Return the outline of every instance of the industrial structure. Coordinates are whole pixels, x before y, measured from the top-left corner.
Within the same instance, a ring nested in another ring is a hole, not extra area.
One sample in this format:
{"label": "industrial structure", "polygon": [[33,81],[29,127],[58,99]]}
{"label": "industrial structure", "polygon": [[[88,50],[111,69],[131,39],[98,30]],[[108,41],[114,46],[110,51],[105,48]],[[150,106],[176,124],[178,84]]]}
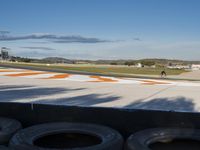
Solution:
{"label": "industrial structure", "polygon": [[9,50],[8,52],[9,49],[5,47],[2,47],[1,50],[0,56],[0,60],[9,60],[10,56],[9,58]]}

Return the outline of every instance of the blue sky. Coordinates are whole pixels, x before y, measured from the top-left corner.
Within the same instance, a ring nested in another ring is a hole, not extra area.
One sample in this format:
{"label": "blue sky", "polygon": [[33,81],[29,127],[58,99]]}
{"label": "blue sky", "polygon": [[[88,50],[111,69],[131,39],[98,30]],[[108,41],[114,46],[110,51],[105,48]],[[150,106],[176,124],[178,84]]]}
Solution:
{"label": "blue sky", "polygon": [[4,35],[0,35],[0,47],[6,46],[10,48],[13,55],[28,57],[34,57],[41,58],[51,56],[55,56],[78,59],[130,59],[153,58],[166,58],[177,59],[200,60],[200,0],[0,0],[0,31],[9,31],[9,33]]}

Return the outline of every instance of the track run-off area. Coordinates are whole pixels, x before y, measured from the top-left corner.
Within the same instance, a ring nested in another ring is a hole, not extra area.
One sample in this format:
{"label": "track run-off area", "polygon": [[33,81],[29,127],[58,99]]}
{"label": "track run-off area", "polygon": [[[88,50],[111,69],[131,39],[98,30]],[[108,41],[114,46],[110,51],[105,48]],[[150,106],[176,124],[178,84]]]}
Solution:
{"label": "track run-off area", "polygon": [[74,74],[60,73],[41,71],[37,71],[21,69],[7,68],[0,68],[0,76],[17,77],[29,78],[36,79],[44,79],[55,80],[72,81],[91,82],[101,82],[106,83],[125,84],[135,84],[154,85],[168,85],[187,86],[200,86],[200,83],[180,82],[169,81],[163,80],[142,79],[126,78],[109,77],[92,75],[80,75]]}
{"label": "track run-off area", "polygon": [[200,110],[200,82],[182,81],[153,79],[108,77],[104,76],[71,74],[42,71],[37,71],[24,69],[6,68],[0,68],[0,101],[30,103],[38,103],[62,105],[69,105],[91,107],[106,107],[127,108],[160,110],[173,111],[186,111],[195,112]]}

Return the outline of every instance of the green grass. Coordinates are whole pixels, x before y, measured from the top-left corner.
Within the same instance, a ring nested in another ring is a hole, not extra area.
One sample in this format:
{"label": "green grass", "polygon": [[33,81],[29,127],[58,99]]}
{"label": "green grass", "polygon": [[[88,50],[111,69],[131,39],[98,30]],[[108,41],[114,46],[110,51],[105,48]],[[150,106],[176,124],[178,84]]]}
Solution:
{"label": "green grass", "polygon": [[[137,75],[160,75],[160,73],[162,70],[162,68],[138,68],[122,66],[116,66],[90,65],[83,66],[79,65],[58,65],[52,65],[48,66],[44,64],[36,64],[30,63],[32,64],[26,63],[11,63],[17,66],[30,66],[43,68],[60,69],[72,71],[77,71],[95,73],[99,73],[107,75],[114,74],[118,75],[117,74],[121,75],[123,74],[132,75],[136,74]],[[187,72],[185,70],[175,69],[165,69],[167,75],[178,75],[182,73]]]}
{"label": "green grass", "polygon": [[[116,73],[125,74],[134,74],[151,75],[159,75],[162,70],[163,69],[155,68],[141,68],[125,67],[73,67],[69,66],[63,67],[56,67],[52,66],[52,68],[61,68],[66,70],[81,71],[88,72],[99,73],[108,74],[113,73],[118,74]],[[167,69],[164,71],[166,71],[168,75],[178,75],[186,71],[182,70],[174,69]]]}

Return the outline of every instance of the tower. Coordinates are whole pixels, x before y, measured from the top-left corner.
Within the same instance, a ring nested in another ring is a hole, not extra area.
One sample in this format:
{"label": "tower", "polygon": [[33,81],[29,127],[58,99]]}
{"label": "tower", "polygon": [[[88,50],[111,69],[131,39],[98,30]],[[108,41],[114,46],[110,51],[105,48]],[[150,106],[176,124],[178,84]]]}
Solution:
{"label": "tower", "polygon": [[9,55],[8,48],[4,47],[2,47],[1,50],[1,59],[4,60],[8,60],[9,59]]}

